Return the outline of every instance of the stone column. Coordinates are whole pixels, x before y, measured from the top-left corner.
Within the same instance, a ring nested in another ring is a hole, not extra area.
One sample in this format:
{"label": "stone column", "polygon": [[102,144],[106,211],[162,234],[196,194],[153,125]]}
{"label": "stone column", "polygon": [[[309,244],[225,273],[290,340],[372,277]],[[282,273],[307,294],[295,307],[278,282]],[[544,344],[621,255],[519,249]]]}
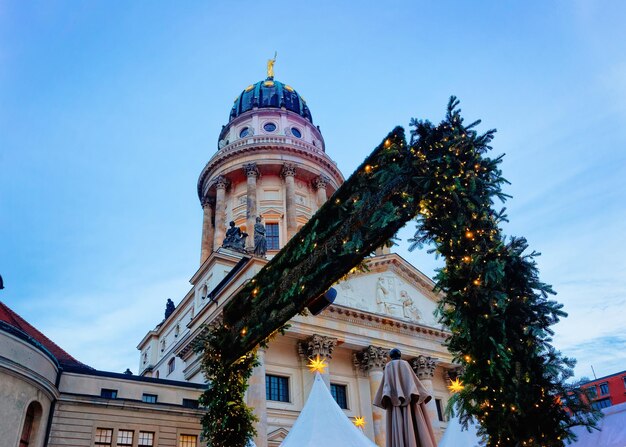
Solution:
{"label": "stone column", "polygon": [[297,231],[296,205],[295,190],[295,181],[296,165],[292,163],[284,163],[281,173],[285,180],[286,202],[287,233],[288,241]]}
{"label": "stone column", "polygon": [[434,392],[433,379],[437,363],[437,359],[428,356],[420,355],[410,362],[416,374],[424,386],[432,397],[432,398],[426,405],[427,410],[433,427],[436,431],[440,428],[440,424],[436,407]]}
{"label": "stone column", "polygon": [[[368,374],[370,389],[370,393],[372,401],[383,379],[383,368],[387,359],[388,350],[380,347],[370,346],[360,352],[354,353],[353,361],[356,367],[361,369]],[[385,410],[372,405],[372,417],[374,433],[374,441],[380,447],[385,447],[386,443],[386,431]]]}
{"label": "stone column", "polygon": [[[320,359],[325,359],[330,367],[330,359],[332,358],[332,353],[337,344],[338,340],[335,338],[322,336],[315,334],[305,341],[298,343],[298,352],[300,357],[303,361],[308,363],[309,359],[315,359],[318,355]],[[330,368],[328,367],[322,377],[328,388],[330,388]]]}
{"label": "stone column", "polygon": [[243,164],[243,171],[247,178],[247,191],[246,224],[246,229],[248,236],[246,240],[247,249],[250,253],[254,251],[254,230],[255,220],[257,216],[257,193],[256,195],[257,179],[259,172],[256,163]]}
{"label": "stone column", "polygon": [[221,247],[225,236],[226,224],[226,212],[225,191],[229,181],[224,176],[220,176],[215,179],[216,196],[215,213],[215,221],[214,242],[213,246],[217,248]]}
{"label": "stone column", "polygon": [[201,254],[200,265],[202,265],[212,252],[214,240],[214,229],[212,220],[213,216],[213,204],[209,198],[205,197],[202,201],[203,213],[202,239],[201,242]]}
{"label": "stone column", "polygon": [[330,179],[326,176],[322,174],[313,180],[313,185],[316,190],[317,205],[318,209],[327,201],[326,187]]}
{"label": "stone column", "polygon": [[259,362],[259,366],[255,367],[249,380],[249,387],[247,393],[247,401],[249,406],[253,407],[253,411],[259,421],[254,425],[258,434],[254,437],[254,441],[257,447],[267,447],[267,415],[265,374],[266,376],[265,365],[265,349],[259,348],[257,351],[257,357]]}

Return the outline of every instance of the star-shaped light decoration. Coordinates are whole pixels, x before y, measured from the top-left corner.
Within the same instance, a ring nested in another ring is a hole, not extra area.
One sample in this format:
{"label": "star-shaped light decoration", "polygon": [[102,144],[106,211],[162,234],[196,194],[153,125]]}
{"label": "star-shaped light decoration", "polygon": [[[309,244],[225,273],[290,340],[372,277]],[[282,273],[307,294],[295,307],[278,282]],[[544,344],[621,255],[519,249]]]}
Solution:
{"label": "star-shaped light decoration", "polygon": [[328,366],[325,359],[320,359],[320,355],[317,355],[315,359],[309,359],[308,367],[311,373],[319,372],[324,375],[325,371],[325,370]]}
{"label": "star-shaped light decoration", "polygon": [[354,425],[358,428],[364,428],[366,423],[364,417],[359,416],[355,416],[353,420]]}
{"label": "star-shaped light decoration", "polygon": [[464,386],[458,377],[457,379],[451,380],[450,386],[449,384],[448,387],[449,391],[453,393],[457,393],[463,390]]}

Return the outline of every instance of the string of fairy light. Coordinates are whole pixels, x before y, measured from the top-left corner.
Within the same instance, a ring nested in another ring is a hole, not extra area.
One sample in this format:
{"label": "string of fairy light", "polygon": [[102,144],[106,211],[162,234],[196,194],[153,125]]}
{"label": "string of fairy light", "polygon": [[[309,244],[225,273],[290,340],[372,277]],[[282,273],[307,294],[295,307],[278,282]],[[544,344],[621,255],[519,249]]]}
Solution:
{"label": "string of fairy light", "polygon": [[[463,369],[462,375],[450,383],[453,396],[450,400],[464,423],[472,417],[479,421],[479,434],[484,436],[489,447],[515,445],[560,447],[571,436],[570,427],[578,423],[593,425],[596,417],[583,400],[572,403],[571,396],[579,393],[565,382],[571,375],[572,362],[555,351],[550,344],[551,326],[565,315],[559,304],[546,298],[553,290],[540,281],[532,253],[524,254],[528,244],[522,237],[505,240],[499,225],[507,216],[493,209],[494,199],[507,199],[501,188],[506,183],[498,167],[502,157],[491,159],[484,156],[490,148],[493,131],[480,135],[473,128],[475,123],[465,127],[455,100],[451,100],[446,117],[440,125],[413,120],[411,142],[407,145],[402,128],[396,128],[318,212],[301,231],[255,279],[241,289],[228,312],[232,328],[225,324],[214,327],[198,350],[204,350],[203,368],[217,397],[205,393],[205,403],[217,420],[203,419],[204,431],[215,447],[246,444],[224,442],[224,436],[239,440],[250,439],[255,418],[243,402],[246,381],[256,361],[253,354],[243,356],[235,363],[223,361],[243,346],[251,346],[250,341],[264,338],[263,331],[269,326],[279,327],[304,307],[304,301],[293,304],[332,277],[336,281],[412,217],[418,215],[418,229],[411,247],[434,244],[433,251],[445,258],[445,265],[436,275],[437,290],[443,292],[438,312],[441,321],[451,333],[446,345]],[[235,408],[224,410],[223,397],[234,392]],[[333,253],[318,265],[313,261],[319,253]],[[556,397],[568,395],[568,412]],[[245,317],[251,313],[257,320]],[[268,318],[257,321],[263,314]]]}

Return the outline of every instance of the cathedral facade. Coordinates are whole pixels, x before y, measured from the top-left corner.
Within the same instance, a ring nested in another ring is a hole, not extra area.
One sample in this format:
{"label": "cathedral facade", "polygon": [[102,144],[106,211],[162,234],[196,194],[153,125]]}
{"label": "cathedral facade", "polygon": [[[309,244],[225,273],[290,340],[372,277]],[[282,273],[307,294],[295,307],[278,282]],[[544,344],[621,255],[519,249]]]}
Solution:
{"label": "cathedral facade", "polygon": [[[200,267],[191,279],[192,287],[168,318],[145,336],[139,344],[140,376],[204,384],[199,358],[192,346],[207,324],[218,318],[225,303],[271,259],[339,187],[344,178],[327,152],[324,139],[304,99],[290,86],[274,79],[272,72],[267,78],[245,88],[235,101],[226,124],[220,132],[217,150],[201,172],[198,182],[198,196],[203,210]],[[371,405],[372,398],[379,385],[389,349],[398,347],[433,396],[427,409],[438,437],[446,426],[444,409],[448,399],[447,379],[457,371],[443,343],[447,334],[437,323],[433,315],[438,299],[431,280],[400,256],[383,247],[367,259],[368,271],[351,274],[336,284],[337,297],[334,303],[317,316],[296,316],[286,334],[273,340],[267,349],[259,350],[260,365],[251,378],[247,399],[258,417],[256,446],[279,446],[297,418],[312,385],[313,378],[306,369],[307,360],[318,355],[327,360],[329,367],[324,379],[336,401],[349,417],[364,417],[364,433],[382,447],[385,441],[385,424],[383,411]],[[263,249],[255,246],[255,224],[261,224],[265,237]]]}
{"label": "cathedral facade", "polygon": [[[193,344],[207,325],[219,318],[224,305],[275,256],[343,182],[343,176],[326,150],[324,139],[304,99],[290,86],[278,81],[268,72],[268,78],[245,88],[232,107],[227,124],[221,130],[217,149],[200,174],[197,192],[203,212],[200,265],[191,278],[191,288],[175,307],[172,302],[164,319],[139,342],[139,374],[99,371],[78,361],[0,301],[0,447],[198,447],[202,445],[198,398],[207,385]],[[432,316],[439,298],[433,291],[432,281],[400,256],[383,247],[366,259],[367,271],[354,271],[333,286],[337,292],[335,302],[317,315],[295,316],[284,336],[279,336],[258,352],[260,363],[250,379],[246,400],[258,417],[256,442],[257,447],[278,446],[290,430],[303,407],[315,378],[306,368],[309,359],[319,356],[330,365],[322,378],[346,416],[365,420],[364,433],[380,447],[386,444],[384,413],[371,403],[381,381],[389,349],[398,347],[433,397],[426,408],[438,438],[446,427],[444,412],[448,399],[447,381],[458,371],[444,345],[447,334]]]}

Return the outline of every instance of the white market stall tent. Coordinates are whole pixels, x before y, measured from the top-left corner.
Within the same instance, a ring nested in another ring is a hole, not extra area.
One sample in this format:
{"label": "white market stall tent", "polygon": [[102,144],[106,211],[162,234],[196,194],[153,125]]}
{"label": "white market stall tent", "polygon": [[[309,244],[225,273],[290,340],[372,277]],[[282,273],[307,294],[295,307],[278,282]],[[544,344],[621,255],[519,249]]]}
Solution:
{"label": "white market stall tent", "polygon": [[[577,441],[567,444],[570,447],[626,447],[626,403],[616,405],[602,409],[604,416],[598,423],[600,430],[592,430],[590,433],[586,428],[581,426],[575,427],[572,430],[577,437]],[[476,426],[470,425],[468,430],[462,430],[461,425],[457,418],[452,418],[449,423],[445,433],[439,444],[439,447],[474,447],[479,446],[479,439],[476,434]]]}
{"label": "white market stall tent", "polygon": [[313,385],[305,405],[295,423],[282,443],[280,447],[377,447],[346,415],[335,401],[320,374],[316,373]]}
{"label": "white market stall tent", "polygon": [[583,427],[574,427],[573,431],[578,437],[576,442],[569,444],[572,447],[622,447],[626,446],[626,402],[600,410],[604,413],[604,417],[599,422],[600,431],[596,430],[589,432]]}

